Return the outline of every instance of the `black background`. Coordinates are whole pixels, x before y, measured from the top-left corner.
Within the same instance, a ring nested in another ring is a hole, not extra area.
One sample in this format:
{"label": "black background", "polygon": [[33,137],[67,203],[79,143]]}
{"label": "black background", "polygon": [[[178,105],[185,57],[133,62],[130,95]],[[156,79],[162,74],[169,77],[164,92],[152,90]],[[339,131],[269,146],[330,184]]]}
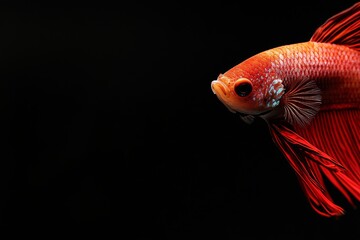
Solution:
{"label": "black background", "polygon": [[243,60],[261,51],[286,44],[308,41],[315,29],[331,16],[352,5],[354,1],[314,1],[266,2],[250,1],[220,2],[197,4],[178,1],[167,3],[128,3],[107,5],[102,3],[59,5],[30,4],[19,7],[7,5],[0,8],[0,98],[1,120],[0,139],[1,227],[15,227],[19,230],[29,227],[36,231],[54,227],[64,231],[73,227],[89,227],[88,231],[99,230],[129,239],[265,239],[306,239],[327,239],[330,235],[354,239],[360,236],[360,214],[332,189],[336,202],[346,209],[347,214],[339,219],[330,219],[319,216],[312,210],[299,186],[294,172],[275,146],[263,121],[258,120],[248,126],[223,106],[211,91],[210,84],[217,76]]}

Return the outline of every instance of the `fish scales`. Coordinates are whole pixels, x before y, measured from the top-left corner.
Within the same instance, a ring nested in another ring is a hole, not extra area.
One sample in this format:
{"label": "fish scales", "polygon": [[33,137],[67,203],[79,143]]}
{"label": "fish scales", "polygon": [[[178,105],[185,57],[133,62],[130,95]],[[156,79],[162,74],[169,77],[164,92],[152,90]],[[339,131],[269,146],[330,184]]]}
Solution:
{"label": "fish scales", "polygon": [[[285,87],[292,81],[298,81],[306,79],[311,79],[315,80],[318,86],[322,91],[322,106],[327,108],[327,105],[340,104],[355,104],[360,105],[360,52],[352,49],[346,46],[326,43],[308,42],[292,44],[274,48],[257,54],[238,65],[225,72],[223,76],[228,76],[232,78],[247,78],[254,79],[254,85],[268,85],[275,79],[283,79]],[[348,94],[340,94],[344,92]],[[246,69],[246,71],[241,70]]]}

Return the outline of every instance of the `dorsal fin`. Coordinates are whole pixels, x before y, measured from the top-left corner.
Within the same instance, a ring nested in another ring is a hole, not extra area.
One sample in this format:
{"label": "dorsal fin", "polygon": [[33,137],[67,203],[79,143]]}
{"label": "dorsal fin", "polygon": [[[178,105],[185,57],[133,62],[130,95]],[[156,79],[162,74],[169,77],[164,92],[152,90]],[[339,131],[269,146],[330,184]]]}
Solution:
{"label": "dorsal fin", "polygon": [[344,45],[354,49],[360,51],[360,2],[359,2],[346,9],[330,18],[322,25],[317,29],[309,41],[317,42],[330,43]]}

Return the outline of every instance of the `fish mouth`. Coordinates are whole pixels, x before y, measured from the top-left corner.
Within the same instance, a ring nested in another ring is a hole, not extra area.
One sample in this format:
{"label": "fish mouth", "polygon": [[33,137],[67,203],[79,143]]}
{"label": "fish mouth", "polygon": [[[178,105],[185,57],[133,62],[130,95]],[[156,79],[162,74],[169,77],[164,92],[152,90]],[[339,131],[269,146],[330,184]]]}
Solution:
{"label": "fish mouth", "polygon": [[225,83],[222,83],[224,82],[218,80],[214,80],[213,82],[212,80],[211,86],[213,93],[217,95],[222,95],[226,96],[228,94],[229,90]]}
{"label": "fish mouth", "polygon": [[214,94],[216,94],[219,100],[227,107],[230,112],[235,113],[235,112],[229,105],[228,106],[227,99],[229,96],[230,91],[227,85],[226,84],[219,80],[213,80],[211,83],[211,88]]}

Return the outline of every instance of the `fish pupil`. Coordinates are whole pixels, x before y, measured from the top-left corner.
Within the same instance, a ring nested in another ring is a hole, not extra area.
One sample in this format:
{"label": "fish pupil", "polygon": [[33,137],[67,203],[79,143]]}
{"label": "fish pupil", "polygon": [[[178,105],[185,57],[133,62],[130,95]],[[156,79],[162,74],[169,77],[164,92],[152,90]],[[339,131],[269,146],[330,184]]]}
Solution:
{"label": "fish pupil", "polygon": [[237,95],[240,95],[238,96],[244,97],[250,94],[252,90],[252,85],[250,83],[244,82],[246,83],[242,82],[244,83],[237,84],[234,89]]}

